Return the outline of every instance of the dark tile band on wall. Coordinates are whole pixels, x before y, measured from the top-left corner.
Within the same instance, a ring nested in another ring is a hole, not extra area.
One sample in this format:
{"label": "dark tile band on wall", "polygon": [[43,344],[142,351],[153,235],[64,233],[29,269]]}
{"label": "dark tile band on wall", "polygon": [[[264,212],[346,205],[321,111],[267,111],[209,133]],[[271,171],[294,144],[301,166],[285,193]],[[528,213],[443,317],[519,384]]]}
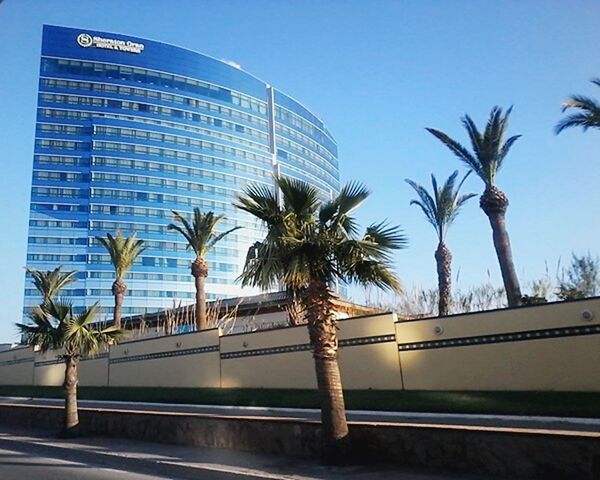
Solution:
{"label": "dark tile band on wall", "polygon": [[86,361],[102,359],[110,357],[108,352],[102,352],[104,353],[100,353],[93,356],[86,356],[81,358],[80,360],[82,361]]}
{"label": "dark tile band on wall", "polygon": [[126,356],[110,359],[108,363],[112,364],[137,361],[150,360],[154,359],[174,357],[191,355],[214,352],[218,352],[219,347],[215,345],[216,346],[209,346],[178,350],[153,353],[138,355]]}
{"label": "dark tile band on wall", "polygon": [[64,360],[59,358],[59,359],[50,360],[37,362],[34,363],[34,367],[40,367],[52,365],[56,364],[60,364],[64,363]]}
{"label": "dark tile band on wall", "polygon": [[[277,354],[307,351],[311,351],[311,346],[308,342],[303,344],[300,344],[284,346],[239,351],[223,353],[221,355],[221,359],[229,359],[256,356],[270,355]],[[390,342],[395,342],[395,335],[391,334],[392,335],[383,335],[366,337],[362,337],[342,340],[338,343],[340,348],[354,346],[366,345]]]}
{"label": "dark tile band on wall", "polygon": [[600,325],[590,325],[588,326],[578,326],[544,329],[486,335],[420,342],[404,343],[398,345],[398,351],[410,351],[445,348],[472,346],[490,344],[549,339],[554,338],[581,336],[600,334]]}
{"label": "dark tile band on wall", "polygon": [[374,344],[393,342],[396,340],[395,334],[389,334],[387,335],[382,335],[366,337],[361,337],[349,339],[339,340],[339,346],[341,347],[354,346]]}
{"label": "dark tile band on wall", "polygon": [[308,342],[304,344],[300,344],[284,346],[266,348],[249,350],[221,353],[221,359],[229,359],[245,357],[269,355],[276,354],[308,351],[312,348]]}
{"label": "dark tile band on wall", "polygon": [[34,357],[26,357],[28,358],[14,359],[0,362],[0,367],[5,366],[14,365],[22,363],[26,363],[34,361]]}
{"label": "dark tile band on wall", "polygon": [[[60,364],[64,363],[64,359],[60,358],[55,358],[57,359],[43,361],[35,362],[34,366],[37,367],[47,366],[56,364]],[[106,358],[109,356],[109,352],[104,352],[93,356],[89,356],[81,357],[79,361],[83,361],[96,360]]]}

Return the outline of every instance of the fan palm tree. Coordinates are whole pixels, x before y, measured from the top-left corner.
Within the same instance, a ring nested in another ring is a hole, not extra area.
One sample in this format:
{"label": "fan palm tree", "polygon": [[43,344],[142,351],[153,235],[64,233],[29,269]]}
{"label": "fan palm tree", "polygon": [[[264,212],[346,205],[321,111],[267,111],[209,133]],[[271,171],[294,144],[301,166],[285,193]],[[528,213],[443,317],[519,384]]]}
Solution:
{"label": "fan palm tree", "polygon": [[30,316],[32,324],[17,324],[26,344],[38,348],[43,354],[49,350],[60,350],[64,352],[59,356],[65,361],[65,372],[63,385],[65,397],[65,407],[64,434],[75,434],[79,423],[77,401],[78,365],[81,357],[97,353],[103,346],[115,344],[124,336],[124,332],[115,326],[101,329],[93,323],[98,307],[98,303],[78,314],[73,314],[72,305],[50,299],[47,303],[34,309]]}
{"label": "fan palm tree", "polygon": [[[578,113],[573,113],[567,116],[558,122],[555,128],[555,133],[558,134],[567,128],[576,127],[581,127],[585,131],[589,128],[600,128],[600,102],[590,97],[579,95],[571,95],[562,105],[562,111],[563,113],[570,109],[577,109]],[[600,78],[591,79],[592,83],[600,87]]]}
{"label": "fan palm tree", "polygon": [[451,299],[451,269],[452,255],[445,242],[446,232],[455,219],[464,203],[476,195],[472,193],[460,195],[460,190],[470,171],[465,175],[456,188],[454,188],[459,171],[455,171],[440,188],[435,177],[431,175],[432,188],[433,196],[422,186],[409,179],[404,180],[417,192],[419,200],[413,200],[409,203],[417,205],[422,209],[428,221],[435,229],[439,242],[435,254],[437,266],[439,296],[438,313],[441,317],[449,314]]}
{"label": "fan palm tree", "polygon": [[56,295],[61,289],[77,280],[76,276],[78,271],[61,272],[62,266],[59,266],[53,270],[41,271],[31,268],[26,268],[26,270],[30,275],[35,286],[42,296],[42,305],[45,304],[55,297]]}
{"label": "fan palm tree", "polygon": [[267,231],[265,238],[250,247],[241,277],[242,285],[270,289],[283,285],[288,291],[299,292],[308,328],[313,354],[320,397],[325,455],[332,456],[348,433],[342,387],[337,359],[338,355],[337,324],[332,301],[334,294],[331,288],[337,280],[375,286],[396,291],[400,288],[399,280],[391,270],[391,251],[405,247],[406,241],[399,228],[380,223],[369,226],[361,237],[355,220],[350,214],[370,195],[365,187],[357,183],[346,185],[336,198],[326,203],[320,203],[318,192],[315,188],[299,180],[277,177],[276,183],[281,192],[282,204],[268,186],[260,185],[249,186],[235,205],[261,220]]}
{"label": "fan palm tree", "polygon": [[124,280],[124,276],[130,269],[138,257],[145,249],[143,246],[144,241],[137,239],[135,233],[129,237],[125,237],[119,230],[114,237],[108,233],[106,238],[102,237],[95,237],[103,245],[110,255],[111,261],[115,270],[115,280],[112,286],[112,292],[115,298],[114,311],[114,324],[117,328],[121,327],[122,308],[125,295],[127,291],[127,286]]}
{"label": "fan palm tree", "polygon": [[167,228],[179,232],[188,241],[188,248],[191,248],[197,256],[191,265],[191,273],[195,280],[196,294],[196,329],[201,330],[207,329],[208,324],[206,310],[206,305],[205,282],[208,275],[208,263],[205,259],[207,252],[218,242],[226,236],[241,227],[235,227],[219,234],[216,233],[216,229],[219,223],[226,218],[224,215],[216,215],[211,211],[204,214],[198,207],[194,207],[193,218],[191,223],[178,212],[173,211],[174,219],[178,224],[169,224]]}
{"label": "fan palm tree", "polygon": [[473,153],[441,131],[430,128],[426,129],[442,142],[484,182],[485,189],[480,198],[480,206],[488,217],[493,233],[493,239],[507,296],[509,307],[520,305],[522,296],[512,256],[510,241],[505,222],[505,215],[509,202],[507,197],[495,184],[497,175],[510,149],[514,143],[521,135],[515,135],[505,139],[511,107],[504,114],[501,108],[496,106],[492,109],[485,130],[480,132],[468,114],[462,118],[463,125],[467,131],[472,145]]}

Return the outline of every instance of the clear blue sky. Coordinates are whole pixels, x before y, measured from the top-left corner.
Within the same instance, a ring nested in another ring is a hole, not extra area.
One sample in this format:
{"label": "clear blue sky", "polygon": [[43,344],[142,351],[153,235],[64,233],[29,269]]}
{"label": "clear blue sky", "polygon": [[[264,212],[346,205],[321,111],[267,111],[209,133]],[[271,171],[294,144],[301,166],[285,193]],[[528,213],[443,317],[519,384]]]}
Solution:
{"label": "clear blue sky", "polygon": [[[423,127],[435,127],[466,142],[459,119],[466,111],[481,125],[493,105],[514,106],[509,133],[524,135],[515,145],[497,182],[511,200],[507,218],[516,264],[523,283],[544,274],[546,261],[553,270],[559,257],[567,259],[571,251],[598,253],[600,198],[600,131],[568,131],[557,137],[551,129],[560,116],[560,103],[569,93],[600,95],[600,90],[587,81],[600,74],[598,50],[599,2],[590,0],[568,2],[555,0],[499,1],[268,0],[102,0],[6,0],[0,4],[0,136],[2,171],[0,178],[0,251],[2,256],[0,282],[4,308],[0,326],[0,342],[15,338],[13,323],[21,314],[37,83],[42,24],[46,23],[124,33],[171,43],[241,64],[243,68],[300,100],[324,119],[339,145],[342,178],[363,180],[374,192],[358,216],[365,223],[385,218],[402,225],[410,239],[410,248],[398,254],[398,270],[406,285],[435,285],[435,234],[416,207],[408,207],[412,194],[404,178],[428,183],[431,171],[444,178],[461,165]],[[456,270],[460,269],[460,285],[465,287],[491,279],[501,283],[487,220],[474,199],[464,210],[448,236]],[[465,191],[482,192],[480,180],[469,178]]]}

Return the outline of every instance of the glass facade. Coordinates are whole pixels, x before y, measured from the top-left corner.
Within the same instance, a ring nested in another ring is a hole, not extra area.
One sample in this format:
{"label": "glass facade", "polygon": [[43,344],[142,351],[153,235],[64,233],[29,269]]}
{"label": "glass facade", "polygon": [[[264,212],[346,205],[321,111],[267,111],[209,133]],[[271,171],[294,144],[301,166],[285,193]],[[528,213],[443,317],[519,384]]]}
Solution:
{"label": "glass facade", "polygon": [[[186,216],[196,207],[228,216],[219,228],[244,227],[223,239],[208,255],[207,298],[225,298],[255,292],[242,289],[235,281],[242,268],[248,246],[263,236],[259,226],[251,217],[231,206],[237,195],[251,182],[273,186],[273,172],[311,182],[326,200],[340,191],[336,143],[321,120],[298,102],[251,75],[224,62],[179,47],[122,35],[45,25],[43,33],[27,257],[27,267],[47,270],[62,264],[65,270],[79,270],[79,281],[63,291],[77,310],[99,301],[108,315],[113,303],[111,288],[114,275],[108,254],[95,238],[119,230],[128,235],[134,232],[146,242],[147,248],[126,278],[129,288],[124,307],[124,315],[139,314],[193,302],[194,283],[189,271],[192,255],[176,232],[166,231],[174,209]],[[25,312],[41,300],[28,278],[25,289]]]}

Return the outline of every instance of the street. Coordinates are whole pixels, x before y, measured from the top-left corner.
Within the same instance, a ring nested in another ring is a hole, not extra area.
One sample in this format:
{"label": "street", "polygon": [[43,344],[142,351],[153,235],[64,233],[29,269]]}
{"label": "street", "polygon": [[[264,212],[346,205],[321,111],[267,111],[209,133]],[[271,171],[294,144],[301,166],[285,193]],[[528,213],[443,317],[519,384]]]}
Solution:
{"label": "street", "polygon": [[393,478],[399,480],[480,480],[484,477],[448,474],[378,466],[367,466],[357,465],[340,467],[322,466],[311,460],[218,449],[212,449],[141,442],[121,439],[92,437],[66,440],[54,438],[52,432],[42,431],[33,432],[0,426],[0,479],[5,480],[27,480],[31,479],[52,480],[101,480],[118,478],[124,480],[257,480],[262,479],[303,480],[381,480]]}
{"label": "street", "polygon": [[166,477],[161,477],[131,473],[126,471],[109,468],[104,468],[88,464],[54,458],[37,456],[31,454],[15,451],[0,448],[0,478],[7,480],[39,479],[50,480],[78,479],[85,480],[106,480],[118,478],[124,480],[158,480]]}

